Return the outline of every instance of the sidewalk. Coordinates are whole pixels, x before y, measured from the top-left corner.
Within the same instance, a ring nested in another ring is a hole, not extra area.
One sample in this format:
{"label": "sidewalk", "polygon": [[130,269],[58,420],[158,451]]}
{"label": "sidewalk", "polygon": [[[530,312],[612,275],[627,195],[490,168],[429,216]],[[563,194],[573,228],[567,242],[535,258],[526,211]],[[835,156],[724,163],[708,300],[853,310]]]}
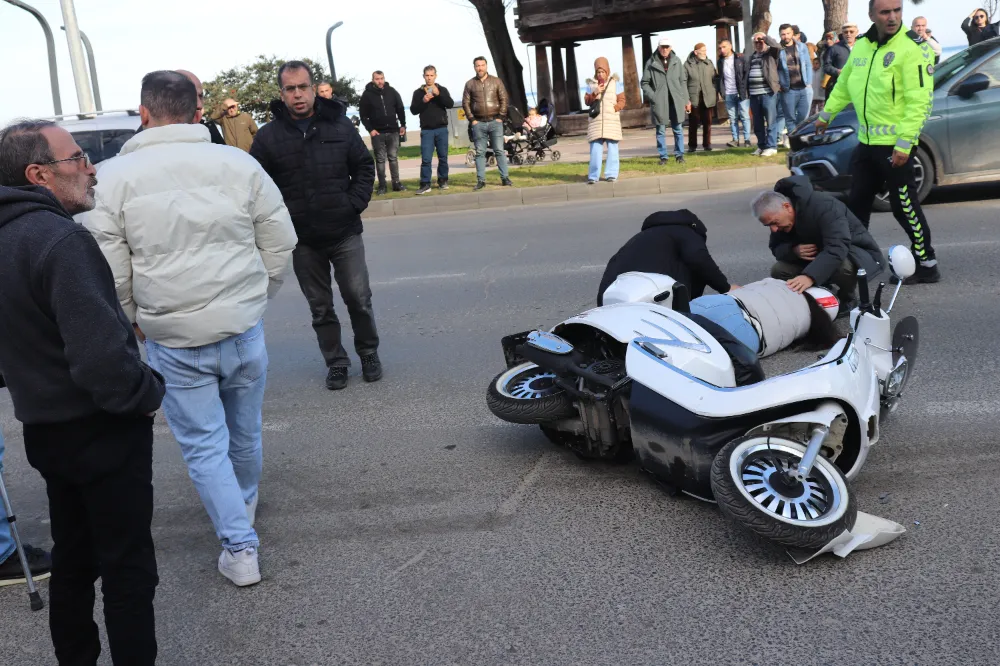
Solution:
{"label": "sidewalk", "polygon": [[[655,156],[657,152],[654,127],[646,129],[632,130],[625,130],[619,149],[621,158]],[[589,161],[590,146],[585,136],[560,137],[554,149],[561,152],[561,162],[571,162],[580,163]],[[724,150],[731,137],[728,121],[723,124],[717,124],[712,127],[713,148]],[[401,180],[419,179],[421,159],[399,160]],[[449,169],[458,173],[474,172],[476,168],[466,166],[464,155],[450,155],[448,161]],[[673,152],[673,138],[668,128],[668,148]],[[685,126],[685,150],[687,150],[688,130]],[[437,159],[436,155],[431,165],[436,171]],[[548,154],[542,164],[549,163]]]}

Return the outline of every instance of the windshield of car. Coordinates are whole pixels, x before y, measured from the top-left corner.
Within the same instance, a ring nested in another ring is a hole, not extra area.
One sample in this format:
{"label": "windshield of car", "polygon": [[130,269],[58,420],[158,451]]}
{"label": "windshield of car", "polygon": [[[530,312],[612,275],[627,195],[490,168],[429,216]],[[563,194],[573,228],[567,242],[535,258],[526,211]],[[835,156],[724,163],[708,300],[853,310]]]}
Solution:
{"label": "windshield of car", "polygon": [[936,69],[934,73],[935,91],[947,84],[970,63],[999,48],[996,43],[980,43],[956,54],[943,61]]}

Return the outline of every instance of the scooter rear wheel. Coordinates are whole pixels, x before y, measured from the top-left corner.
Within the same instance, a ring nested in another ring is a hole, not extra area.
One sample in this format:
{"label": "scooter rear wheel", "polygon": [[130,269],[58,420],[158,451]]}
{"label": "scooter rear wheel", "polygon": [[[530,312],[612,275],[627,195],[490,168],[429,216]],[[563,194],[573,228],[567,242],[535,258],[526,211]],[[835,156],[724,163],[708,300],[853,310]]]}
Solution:
{"label": "scooter rear wheel", "polygon": [[487,404],[491,412],[502,420],[512,423],[532,425],[539,425],[577,416],[577,412],[571,396],[554,383],[555,374],[541,368],[533,363],[523,363],[500,374],[491,381],[488,391]]}
{"label": "scooter rear wheel", "polygon": [[784,547],[817,550],[822,548],[845,531],[853,528],[857,515],[856,498],[843,474],[831,461],[819,456],[806,482],[788,482],[786,473],[795,471],[805,452],[805,446],[792,440],[764,435],[750,435],[730,441],[714,458],[711,474],[711,486],[720,509],[726,518],[766,540]]}

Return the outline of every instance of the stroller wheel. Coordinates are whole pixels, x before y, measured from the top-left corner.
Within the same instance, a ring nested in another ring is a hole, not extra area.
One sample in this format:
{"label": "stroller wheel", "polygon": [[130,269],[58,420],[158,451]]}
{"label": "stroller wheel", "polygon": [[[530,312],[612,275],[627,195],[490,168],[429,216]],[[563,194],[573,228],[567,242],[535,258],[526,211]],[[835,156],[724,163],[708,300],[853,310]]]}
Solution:
{"label": "stroller wheel", "polygon": [[555,161],[559,161],[561,157],[561,155],[560,151],[556,150],[552,152],[552,160]]}
{"label": "stroller wheel", "polygon": [[487,160],[487,165],[490,167],[496,166],[496,160],[495,156],[489,156]]}
{"label": "stroller wheel", "polygon": [[537,157],[533,154],[529,154],[526,159],[528,164],[531,165],[535,164],[537,161]]}
{"label": "stroller wheel", "polygon": [[523,164],[523,157],[519,154],[514,154],[509,161],[514,165],[519,165]]}
{"label": "stroller wheel", "polygon": [[470,168],[475,166],[475,160],[476,154],[474,149],[471,149],[467,152],[465,160],[466,166]]}
{"label": "stroller wheel", "polygon": [[543,151],[539,151],[536,156],[538,162],[543,161],[545,157],[545,153]]}

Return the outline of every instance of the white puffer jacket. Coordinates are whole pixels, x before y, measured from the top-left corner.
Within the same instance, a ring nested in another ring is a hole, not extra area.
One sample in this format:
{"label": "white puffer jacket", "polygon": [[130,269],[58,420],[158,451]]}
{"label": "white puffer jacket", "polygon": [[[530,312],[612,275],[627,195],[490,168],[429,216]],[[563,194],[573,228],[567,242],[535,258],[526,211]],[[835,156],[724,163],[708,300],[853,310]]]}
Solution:
{"label": "white puffer jacket", "polygon": [[118,156],[101,165],[96,190],[97,208],[77,217],[96,238],[114,274],[119,299],[128,317],[153,341],[170,348],[186,348],[210,344],[252,328],[264,314],[268,297],[277,293],[298,239],[278,188],[256,160],[238,148],[212,144],[208,130],[200,124],[179,124],[146,129],[125,143]]}
{"label": "white puffer jacket", "polygon": [[795,292],[782,280],[767,278],[729,292],[728,295],[739,301],[760,326],[754,326],[761,335],[761,357],[769,356],[789,346],[808,332],[811,324],[811,318],[808,304],[804,296]]}

